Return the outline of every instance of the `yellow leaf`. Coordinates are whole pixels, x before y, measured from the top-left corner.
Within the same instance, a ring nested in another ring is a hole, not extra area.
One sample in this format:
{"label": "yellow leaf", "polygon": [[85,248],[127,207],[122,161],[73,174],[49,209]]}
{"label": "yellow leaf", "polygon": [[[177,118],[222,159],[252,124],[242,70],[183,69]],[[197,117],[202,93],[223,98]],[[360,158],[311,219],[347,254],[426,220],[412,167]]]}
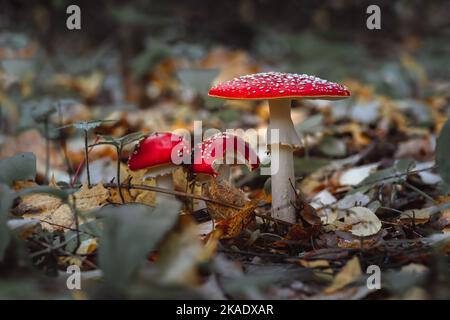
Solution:
{"label": "yellow leaf", "polygon": [[347,263],[340,271],[336,276],[334,280],[330,286],[325,289],[324,293],[329,294],[333,293],[342,289],[356,280],[360,277],[362,273],[360,264],[359,260],[356,256],[347,262]]}
{"label": "yellow leaf", "polygon": [[74,195],[75,200],[76,208],[82,211],[88,211],[99,207],[105,204],[108,199],[110,195],[108,190],[102,184],[98,184],[89,188],[85,183]]}

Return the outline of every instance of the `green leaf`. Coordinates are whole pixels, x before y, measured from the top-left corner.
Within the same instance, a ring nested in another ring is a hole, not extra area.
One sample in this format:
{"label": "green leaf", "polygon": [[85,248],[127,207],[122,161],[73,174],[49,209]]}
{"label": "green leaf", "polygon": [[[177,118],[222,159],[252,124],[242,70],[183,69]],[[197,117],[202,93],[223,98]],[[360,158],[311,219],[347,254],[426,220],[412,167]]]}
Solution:
{"label": "green leaf", "polygon": [[315,158],[311,157],[307,158],[300,158],[294,157],[294,166],[295,176],[300,176],[309,174],[330,163],[328,160],[321,158]]}
{"label": "green leaf", "polygon": [[447,188],[450,188],[450,117],[443,127],[437,141],[436,152],[436,160],[438,167],[437,169],[443,180]]}
{"label": "green leaf", "polygon": [[99,259],[100,266],[104,273],[104,277],[108,286],[114,290],[120,291],[124,289],[134,273],[140,265],[144,262],[147,255],[155,248],[166,233],[172,228],[178,217],[180,208],[180,204],[176,201],[162,203],[156,208],[143,205],[133,204],[128,204],[116,207],[103,207],[98,214],[100,217],[104,217],[104,229],[100,240]]}
{"label": "green leaf", "polygon": [[322,153],[328,156],[334,156],[332,157],[339,156],[345,156],[346,154],[346,147],[345,142],[341,140],[331,136],[326,136],[320,141],[319,148]]}
{"label": "green leaf", "polygon": [[198,93],[205,96],[207,95],[213,80],[218,75],[218,69],[182,69],[177,72],[177,75],[183,85],[192,89]]}
{"label": "green leaf", "polygon": [[23,180],[34,180],[36,175],[36,158],[34,154],[30,152],[24,152],[16,155],[2,160],[0,160],[0,183],[10,184],[14,181]]}
{"label": "green leaf", "polygon": [[56,108],[53,106],[49,100],[43,100],[43,101],[33,106],[31,111],[31,115],[34,120],[38,123],[44,122],[44,121],[48,120],[49,116],[55,112],[56,112]]}
{"label": "green leaf", "polygon": [[13,203],[14,197],[13,193],[5,184],[0,184],[0,261],[3,261],[4,254],[9,244],[10,240],[10,232],[7,226],[7,218],[9,210]]}
{"label": "green leaf", "polygon": [[394,165],[388,168],[374,172],[366,178],[354,189],[349,191],[349,194],[360,192],[364,193],[376,186],[381,184],[404,183],[407,177],[406,173],[414,168],[415,164],[414,160],[408,159],[402,159],[397,161]]}
{"label": "green leaf", "polygon": [[105,123],[114,122],[118,121],[116,120],[91,120],[87,121],[78,121],[71,124],[60,127],[57,129],[65,129],[63,128],[73,127],[80,130],[88,131],[96,128],[100,126]]}
{"label": "green leaf", "polygon": [[310,117],[306,119],[301,123],[295,126],[296,132],[300,135],[311,134],[322,131],[323,129],[323,116],[322,114],[318,114]]}

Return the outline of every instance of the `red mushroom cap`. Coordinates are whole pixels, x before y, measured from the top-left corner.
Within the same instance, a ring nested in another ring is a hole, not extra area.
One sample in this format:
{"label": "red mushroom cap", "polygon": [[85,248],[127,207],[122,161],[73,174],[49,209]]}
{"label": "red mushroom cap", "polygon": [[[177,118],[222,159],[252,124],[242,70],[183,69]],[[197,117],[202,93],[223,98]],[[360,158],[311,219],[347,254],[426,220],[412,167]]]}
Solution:
{"label": "red mushroom cap", "polygon": [[[136,170],[171,164],[175,165],[172,160],[172,149],[177,146],[178,152],[190,152],[182,137],[171,133],[155,133],[141,140],[137,145],[133,154],[129,157],[128,164],[130,170]],[[181,142],[185,145],[178,146]],[[182,156],[182,153],[177,155]]]}
{"label": "red mushroom cap", "polygon": [[316,77],[303,74],[271,72],[260,73],[242,76],[226,82],[220,83],[212,87],[209,92],[209,96],[228,99],[240,99],[244,100],[251,99],[272,99],[289,98],[294,99],[299,98],[322,99],[342,99],[350,96],[350,93],[345,86]]}
{"label": "red mushroom cap", "polygon": [[[192,172],[198,174],[203,174],[213,176],[217,176],[218,174],[217,169],[220,164],[231,165],[242,164],[235,161],[237,158],[246,164],[249,168],[251,170],[257,169],[260,164],[259,158],[257,154],[245,140],[237,136],[224,132],[215,135],[205,140],[200,144],[197,145],[194,150],[194,162],[192,165]],[[226,163],[229,158],[233,155],[233,163]]]}

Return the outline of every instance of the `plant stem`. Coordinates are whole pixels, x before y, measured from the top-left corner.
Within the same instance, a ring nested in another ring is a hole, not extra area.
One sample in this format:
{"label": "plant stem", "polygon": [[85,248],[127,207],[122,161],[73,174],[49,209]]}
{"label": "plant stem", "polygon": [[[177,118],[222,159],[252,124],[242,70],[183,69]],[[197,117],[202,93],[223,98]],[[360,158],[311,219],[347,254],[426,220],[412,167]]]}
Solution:
{"label": "plant stem", "polygon": [[88,131],[86,130],[84,130],[85,146],[85,158],[86,166],[87,178],[88,188],[90,188],[91,184],[90,176],[89,163],[89,159],[88,142]]}
{"label": "plant stem", "polygon": [[75,220],[75,224],[76,234],[77,244],[74,250],[74,254],[77,251],[81,244],[80,234],[79,225],[79,219],[78,212],[76,208],[76,199],[74,195],[73,200],[73,206],[71,206],[72,212],[73,210]]}
{"label": "plant stem", "polygon": [[121,163],[120,157],[121,157],[123,145],[121,143],[120,146],[116,146],[117,156],[117,182],[119,193],[122,203],[125,203],[125,200],[122,191],[121,179],[120,175]]}
{"label": "plant stem", "polygon": [[46,154],[45,173],[45,178],[48,182],[49,179],[48,174],[49,176],[50,158],[50,145],[48,127],[48,119],[47,117],[44,121],[44,131],[46,143]]}
{"label": "plant stem", "polygon": [[[59,135],[59,139],[61,148],[63,152],[64,159],[67,167],[69,177],[69,181],[72,181],[72,176],[73,170],[67,151],[67,146],[65,134],[62,130]],[[61,105],[62,104],[58,103],[58,109],[59,127],[63,127],[63,116],[62,112]]]}

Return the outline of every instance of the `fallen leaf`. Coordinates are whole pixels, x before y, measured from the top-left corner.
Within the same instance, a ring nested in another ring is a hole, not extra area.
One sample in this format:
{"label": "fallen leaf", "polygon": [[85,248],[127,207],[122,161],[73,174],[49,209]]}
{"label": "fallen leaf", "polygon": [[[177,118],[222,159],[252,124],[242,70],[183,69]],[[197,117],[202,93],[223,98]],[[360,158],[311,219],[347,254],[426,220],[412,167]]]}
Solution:
{"label": "fallen leaf", "polygon": [[340,176],[339,180],[339,184],[343,186],[349,185],[351,186],[355,186],[362,182],[365,179],[372,173],[375,171],[378,166],[378,163],[373,163],[375,164],[371,164],[358,167],[349,169],[343,172]]}
{"label": "fallen leaf", "polygon": [[98,242],[96,238],[90,238],[81,242],[81,243],[76,252],[79,255],[83,255],[90,254],[97,250],[98,246]]}
{"label": "fallen leaf", "polygon": [[84,183],[82,186],[74,195],[76,207],[79,210],[83,211],[87,211],[95,209],[105,204],[110,196],[109,191],[102,184],[98,184],[90,188]]}
{"label": "fallen leaf", "polygon": [[222,230],[223,233],[221,237],[223,239],[233,238],[239,235],[244,229],[252,220],[254,216],[254,211],[258,204],[258,200],[254,200],[249,202],[241,209],[236,212],[232,217],[225,219],[220,220],[216,225],[216,229]]}
{"label": "fallen leaf", "polygon": [[379,232],[382,226],[381,222],[378,218],[370,209],[363,207],[355,207],[348,209],[348,213],[344,217],[344,223],[351,229],[349,230],[354,236],[364,237],[373,235]]}
{"label": "fallen leaf", "polygon": [[[247,201],[244,192],[241,190],[232,186],[229,182],[221,179],[212,179],[208,184],[204,191],[205,196],[220,203],[228,204],[239,207],[243,207]],[[210,202],[206,202],[207,207],[210,214],[215,220],[220,220],[232,217],[240,210],[225,205],[221,205],[216,203]]]}
{"label": "fallen leaf", "polygon": [[324,293],[331,294],[336,292],[342,289],[356,280],[362,275],[362,272],[359,260],[355,255],[351,260],[349,260],[346,264],[335,277],[331,285],[325,289]]}
{"label": "fallen leaf", "polygon": [[432,214],[437,212],[437,207],[430,207],[426,208],[418,209],[407,210],[403,212],[400,216],[400,219],[406,221],[413,222],[418,225],[427,223],[429,220]]}

